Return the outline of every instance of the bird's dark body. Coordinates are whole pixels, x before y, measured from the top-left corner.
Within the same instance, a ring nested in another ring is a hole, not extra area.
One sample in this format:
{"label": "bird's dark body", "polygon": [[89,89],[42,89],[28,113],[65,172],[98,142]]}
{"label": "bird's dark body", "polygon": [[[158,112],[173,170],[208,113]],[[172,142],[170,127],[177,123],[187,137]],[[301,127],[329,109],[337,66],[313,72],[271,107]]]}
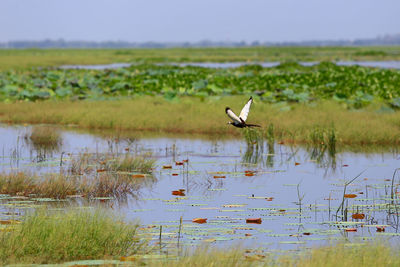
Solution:
{"label": "bird's dark body", "polygon": [[[241,121],[242,122],[234,121],[228,123],[234,126],[239,128],[252,127],[261,127],[260,125],[250,124],[246,124],[245,121],[244,121],[240,118],[239,118]],[[228,107],[226,107],[225,111],[227,114],[229,109],[230,111],[230,108]]]}
{"label": "bird's dark body", "polygon": [[259,125],[252,124],[240,123],[232,122],[231,125],[232,125],[239,128],[252,127],[262,127]]}

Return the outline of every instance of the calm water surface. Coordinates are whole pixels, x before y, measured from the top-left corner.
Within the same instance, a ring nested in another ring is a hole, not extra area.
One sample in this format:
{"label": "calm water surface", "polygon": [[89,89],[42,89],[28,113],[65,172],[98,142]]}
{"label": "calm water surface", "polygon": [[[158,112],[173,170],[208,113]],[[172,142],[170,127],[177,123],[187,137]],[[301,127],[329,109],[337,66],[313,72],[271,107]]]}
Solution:
{"label": "calm water surface", "polygon": [[[391,187],[391,181],[394,170],[400,166],[400,158],[397,152],[367,154],[346,152],[337,154],[335,158],[326,155],[317,159],[310,149],[276,144],[268,149],[267,143],[258,150],[249,148],[243,140],[209,140],[174,138],[147,138],[124,140],[117,142],[92,135],[66,131],[62,132],[63,144],[58,150],[45,154],[36,150],[24,139],[24,135],[30,131],[30,127],[15,126],[0,126],[0,168],[2,172],[23,171],[34,173],[60,172],[60,158],[62,151],[76,157],[80,153],[97,153],[110,152],[124,154],[127,147],[131,153],[151,152],[153,157],[157,160],[154,174],[156,181],[140,189],[137,195],[123,202],[113,205],[113,209],[125,214],[128,220],[139,219],[143,225],[156,225],[148,231],[154,231],[154,236],[158,239],[159,226],[163,225],[163,237],[166,243],[175,241],[181,215],[183,220],[181,244],[191,245],[206,241],[222,246],[226,246],[235,242],[240,242],[248,246],[262,247],[271,250],[294,250],[338,240],[348,239],[352,244],[373,238],[378,235],[387,237],[395,243],[398,238],[398,212],[389,207],[389,198]],[[347,193],[357,194],[356,198],[347,200],[349,223],[335,223],[343,220],[334,216],[343,196],[343,184],[362,172],[361,176],[347,188]],[[365,220],[353,220],[350,215],[357,212],[366,214]],[[246,224],[246,218],[262,218],[262,224]],[[172,196],[172,190],[185,189],[185,197]],[[208,218],[206,225],[192,223],[193,218]],[[386,231],[378,234],[374,225],[386,225]],[[176,166],[174,162],[188,159],[188,163],[183,166]],[[356,227],[358,232],[345,232],[346,227]],[[255,176],[246,176],[245,171],[253,171]],[[8,210],[7,202],[3,202],[3,212]],[[172,169],[163,169],[163,165],[172,165]],[[62,168],[68,165],[67,157]],[[225,176],[225,178],[214,178],[214,176]],[[302,198],[300,207],[298,197]],[[396,177],[395,186],[399,183]]]}

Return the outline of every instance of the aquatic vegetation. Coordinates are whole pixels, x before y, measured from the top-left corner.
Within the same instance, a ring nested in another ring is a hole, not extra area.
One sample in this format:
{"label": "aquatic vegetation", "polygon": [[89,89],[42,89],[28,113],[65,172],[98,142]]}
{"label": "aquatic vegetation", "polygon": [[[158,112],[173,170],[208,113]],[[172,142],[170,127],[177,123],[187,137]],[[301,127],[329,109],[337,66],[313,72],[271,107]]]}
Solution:
{"label": "aquatic vegetation", "polygon": [[27,195],[34,191],[33,186],[35,182],[35,178],[31,175],[29,175],[23,172],[19,172],[15,173],[5,174],[0,174],[0,190],[1,194],[5,194],[16,195],[18,194]]}
{"label": "aquatic vegetation", "polygon": [[58,174],[54,173],[44,174],[40,176],[36,174],[29,174],[22,172],[12,172],[10,173],[4,173],[0,174],[0,193],[12,196],[35,197],[58,199],[65,199],[70,196],[77,196],[89,198],[104,197],[113,197],[120,198],[128,195],[135,196],[141,187],[156,180],[153,176],[144,177],[141,180],[135,179],[130,174],[109,172],[99,173],[95,176],[90,176],[68,175],[61,173]]}
{"label": "aquatic vegetation", "polygon": [[338,66],[333,63],[324,62],[314,66],[307,67],[291,63],[285,63],[273,68],[264,68],[260,66],[243,66],[238,68],[218,69],[187,66],[183,67],[168,65],[134,65],[130,67],[112,70],[67,70],[45,69],[15,72],[11,71],[0,73],[0,99],[4,101],[60,99],[77,100],[87,99],[96,100],[129,98],[133,96],[150,95],[160,95],[170,101],[178,101],[179,97],[186,96],[192,96],[202,98],[213,96],[240,95],[249,95],[258,96],[258,100],[268,103],[307,103],[323,99],[333,100],[343,104],[350,108],[362,108],[375,101],[383,101],[396,109],[396,99],[400,97],[397,86],[400,82],[400,71],[392,69],[382,69],[357,66]]}
{"label": "aquatic vegetation", "polygon": [[151,173],[154,166],[155,160],[150,158],[146,158],[142,156],[135,156],[128,154],[123,155],[125,156],[121,156],[113,160],[109,160],[107,164],[106,163],[106,168],[113,171],[125,171],[132,172]]}
{"label": "aquatic vegetation", "polygon": [[60,133],[58,129],[53,126],[38,125],[32,127],[31,131],[25,134],[24,139],[31,143],[36,150],[54,150],[58,148],[61,144],[62,142],[62,138]]}
{"label": "aquatic vegetation", "polygon": [[66,261],[90,259],[103,259],[115,256],[127,255],[138,253],[144,243],[136,236],[137,225],[134,223],[123,222],[121,217],[102,210],[68,209],[63,211],[39,210],[22,218],[20,225],[16,225],[11,231],[0,231],[0,238],[2,245],[0,248],[0,260],[3,264],[18,263],[61,263]]}
{"label": "aquatic vegetation", "polygon": [[98,153],[93,154],[89,153],[81,153],[77,156],[73,157],[69,165],[68,170],[71,174],[76,174],[81,175],[86,173],[90,173],[96,170],[98,172],[108,171],[115,172],[130,172],[147,173],[147,174],[151,173],[154,167],[155,160],[151,158],[151,155],[133,155],[128,153],[124,154]]}

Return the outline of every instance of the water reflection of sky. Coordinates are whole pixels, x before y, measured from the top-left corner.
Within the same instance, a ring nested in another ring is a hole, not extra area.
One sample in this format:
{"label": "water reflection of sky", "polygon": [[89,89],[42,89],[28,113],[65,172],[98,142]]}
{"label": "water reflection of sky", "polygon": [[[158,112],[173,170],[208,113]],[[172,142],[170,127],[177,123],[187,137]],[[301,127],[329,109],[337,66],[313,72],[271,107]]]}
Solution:
{"label": "water reflection of sky", "polygon": [[[12,127],[2,126],[0,130],[0,148],[2,152],[0,167],[4,172],[12,171],[16,168],[33,172],[57,172],[61,152],[76,154],[83,152],[105,152],[111,149],[122,154],[128,145],[132,154],[150,150],[158,162],[154,174],[157,178],[157,183],[141,189],[138,199],[132,200],[120,206],[120,211],[129,219],[139,218],[143,224],[163,224],[165,231],[175,231],[181,215],[184,223],[183,241],[190,243],[197,239],[218,238],[217,244],[223,245],[232,240],[240,240],[246,244],[259,244],[278,249],[294,249],[298,247],[319,244],[327,239],[342,237],[346,233],[335,226],[325,225],[320,223],[334,220],[335,211],[331,211],[330,218],[327,209],[330,201],[331,207],[338,207],[342,197],[344,181],[348,181],[363,171],[362,175],[348,188],[348,193],[356,193],[358,197],[348,201],[349,205],[357,203],[361,212],[366,209],[362,204],[386,203],[382,198],[390,192],[390,181],[384,181],[392,178],[393,171],[400,166],[398,154],[394,153],[367,154],[346,152],[336,155],[334,165],[329,157],[319,162],[312,159],[310,151],[297,147],[291,147],[275,144],[273,155],[269,154],[266,144],[257,155],[258,163],[253,165],[255,152],[246,158],[247,146],[240,140],[207,140],[172,138],[147,138],[115,144],[106,139],[87,134],[80,134],[69,131],[62,132],[63,145],[42,162],[38,162],[37,153],[23,137],[30,127]],[[388,216],[387,210],[367,212],[367,224],[390,224],[386,232],[396,232],[395,224],[396,216]],[[359,228],[356,233],[347,233],[351,241],[356,241],[355,237],[369,237],[375,235],[377,229],[369,227]],[[178,199],[170,193],[179,189],[186,189],[186,197]],[[245,223],[245,218],[262,218],[263,223],[259,225]],[[208,218],[208,224],[199,225],[191,223],[192,218]],[[301,197],[303,194],[301,219],[299,213],[297,184]],[[189,159],[189,164],[184,166],[175,166],[175,161]],[[247,170],[255,171],[255,175],[248,177],[243,173]],[[162,165],[172,165],[174,169],[163,169]],[[213,175],[223,175],[227,178],[214,179]],[[272,202],[258,197],[273,197]],[[234,204],[245,205],[236,207],[223,207]],[[313,233],[308,236],[302,234],[306,232]]]}

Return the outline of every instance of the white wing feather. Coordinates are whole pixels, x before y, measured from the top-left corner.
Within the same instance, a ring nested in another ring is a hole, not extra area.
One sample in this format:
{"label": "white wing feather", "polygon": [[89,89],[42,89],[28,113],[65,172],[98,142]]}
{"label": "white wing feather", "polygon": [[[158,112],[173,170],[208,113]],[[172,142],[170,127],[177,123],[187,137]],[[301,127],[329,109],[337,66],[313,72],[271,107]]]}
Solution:
{"label": "white wing feather", "polygon": [[246,121],[248,116],[251,105],[253,101],[252,97],[250,97],[250,98],[241,111],[239,117],[241,119],[244,121]]}
{"label": "white wing feather", "polygon": [[231,118],[234,122],[235,121],[239,123],[241,123],[241,121],[239,117],[230,109],[228,109],[227,108],[226,113],[230,119]]}

